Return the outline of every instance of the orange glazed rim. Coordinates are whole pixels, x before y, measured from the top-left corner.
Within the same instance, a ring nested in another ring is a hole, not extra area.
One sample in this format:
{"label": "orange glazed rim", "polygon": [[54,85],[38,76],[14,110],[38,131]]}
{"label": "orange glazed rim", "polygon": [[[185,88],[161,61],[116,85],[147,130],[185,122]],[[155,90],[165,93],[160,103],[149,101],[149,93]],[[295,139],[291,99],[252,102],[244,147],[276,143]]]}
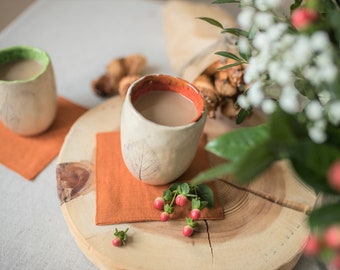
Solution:
{"label": "orange glazed rim", "polygon": [[190,122],[197,122],[201,117],[205,109],[205,102],[204,98],[200,92],[195,86],[188,82],[180,78],[175,77],[168,75],[158,74],[160,75],[147,75],[141,78],[132,84],[131,87],[132,88],[130,94],[132,104],[134,104],[139,97],[143,95],[152,91],[169,91],[177,93],[189,99],[194,105],[196,109],[197,113],[195,117]]}

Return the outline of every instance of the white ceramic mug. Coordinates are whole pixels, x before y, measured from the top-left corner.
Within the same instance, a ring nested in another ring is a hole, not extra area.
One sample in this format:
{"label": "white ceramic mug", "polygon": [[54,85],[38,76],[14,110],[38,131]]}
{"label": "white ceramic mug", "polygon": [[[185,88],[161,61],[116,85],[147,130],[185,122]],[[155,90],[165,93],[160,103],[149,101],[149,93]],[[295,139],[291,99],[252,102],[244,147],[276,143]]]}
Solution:
{"label": "white ceramic mug", "polygon": [[[5,127],[20,135],[28,136],[40,134],[44,131],[51,125],[55,118],[57,110],[57,95],[53,69],[49,55],[44,51],[38,48],[26,46],[14,46],[0,51],[0,119]],[[37,72],[30,73],[33,69]]]}
{"label": "white ceramic mug", "polygon": [[[204,99],[198,90],[191,84],[181,79],[166,75],[147,75],[133,83],[128,90],[123,106],[121,120],[121,146],[123,158],[126,165],[130,172],[138,179],[147,184],[154,185],[160,185],[172,182],[187,170],[191,164],[196,153],[207,116]],[[196,110],[195,116],[187,123],[174,126],[163,125],[150,120],[143,116],[140,111],[136,108],[136,104],[140,98],[153,91],[169,91],[183,96],[192,102]]]}

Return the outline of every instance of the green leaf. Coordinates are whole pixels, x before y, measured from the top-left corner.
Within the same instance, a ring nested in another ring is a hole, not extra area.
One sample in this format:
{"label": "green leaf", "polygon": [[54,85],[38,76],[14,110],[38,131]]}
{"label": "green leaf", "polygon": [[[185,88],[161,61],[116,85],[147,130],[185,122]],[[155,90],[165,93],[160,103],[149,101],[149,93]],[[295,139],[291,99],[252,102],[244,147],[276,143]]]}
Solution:
{"label": "green leaf", "polygon": [[301,4],[303,0],[295,0],[295,2],[290,6],[290,10],[292,11],[296,9],[301,6]]}
{"label": "green leaf", "polygon": [[164,190],[163,193],[163,199],[166,201],[171,201],[173,197],[173,196],[172,192],[168,189],[166,190]]}
{"label": "green leaf", "polygon": [[318,10],[319,13],[328,13],[328,12],[336,9],[336,7],[332,0],[325,0],[321,1],[313,0],[315,1],[311,0],[306,2],[306,7],[316,10]]}
{"label": "green leaf", "polygon": [[290,147],[289,152],[289,157],[291,161],[293,167],[299,176],[304,182],[312,187],[317,191],[321,191],[327,193],[334,194],[335,192],[328,184],[326,180],[327,171],[331,165],[335,160],[340,158],[340,150],[332,146],[325,143],[323,144],[317,144],[309,140],[304,142],[300,141]]}
{"label": "green leaf", "polygon": [[193,200],[192,198],[192,209],[200,209],[201,202],[199,201],[201,200],[198,200],[194,198]]}
{"label": "green leaf", "polygon": [[184,194],[189,194],[190,192],[190,187],[188,183],[183,183],[180,185],[181,193]]}
{"label": "green leaf", "polygon": [[335,1],[337,5],[339,9],[340,7],[340,0],[335,0]]}
{"label": "green leaf", "polygon": [[236,55],[232,53],[225,51],[218,51],[220,52],[215,52],[216,55],[220,55],[220,56],[232,59],[239,62],[244,62],[244,60]]}
{"label": "green leaf", "polygon": [[216,4],[229,3],[240,3],[240,0],[216,0],[212,2],[212,4]]}
{"label": "green leaf", "polygon": [[222,29],[224,29],[223,25],[219,22],[216,20],[212,18],[206,17],[199,17],[197,18],[207,22],[212,25]]}
{"label": "green leaf", "polygon": [[221,32],[224,33],[229,33],[234,35],[238,37],[241,36],[248,37],[249,33],[247,31],[237,28],[226,28]]}
{"label": "green leaf", "polygon": [[127,233],[129,229],[128,227],[125,231],[119,231],[116,227],[115,229],[114,236],[115,236],[121,240],[123,246],[124,244],[125,246],[127,239]]}
{"label": "green leaf", "polygon": [[[334,94],[337,99],[340,99],[340,76],[338,76],[335,80],[330,86],[330,91]],[[340,36],[340,33],[339,34]]]}
{"label": "green leaf", "polygon": [[200,199],[200,200],[209,202],[208,203],[207,206],[208,207],[210,208],[214,206],[214,196],[213,192],[210,187],[204,184],[202,184],[197,186],[198,188],[198,195]]}
{"label": "green leaf", "polygon": [[335,148],[340,149],[340,139],[339,141],[340,135],[340,128],[330,124],[328,124],[326,134],[327,132],[327,144],[331,145]]}
{"label": "green leaf", "polygon": [[188,225],[192,228],[195,228],[197,226],[197,222],[192,219],[193,218],[186,217],[186,225]]}
{"label": "green leaf", "polygon": [[327,13],[327,18],[329,23],[332,28],[332,30],[334,33],[335,38],[338,44],[339,44],[340,40],[340,27],[339,29],[340,21],[340,15],[338,10],[336,9],[332,10]]}
{"label": "green leaf", "polygon": [[249,149],[255,147],[256,145],[265,141],[269,138],[268,128],[267,124],[263,124],[255,127],[242,128],[226,133],[211,141],[206,145],[206,150],[218,156],[228,160],[234,160],[239,158],[245,154]]}
{"label": "green leaf", "polygon": [[245,184],[250,182],[263,172],[268,168],[269,168],[272,163],[278,159],[276,155],[269,142],[270,141],[264,141],[266,142],[256,144],[256,146],[250,149],[238,160],[234,161],[234,171],[233,175],[236,181],[242,184]]}
{"label": "green leaf", "polygon": [[255,127],[241,128],[224,134],[207,144],[206,149],[218,156],[232,161],[228,163],[219,165],[201,173],[194,178],[191,182],[195,184],[230,174],[234,176],[236,180],[242,183],[246,183],[252,180],[271,165],[274,161],[278,159],[278,155],[276,151],[269,140],[268,124],[263,124]]}
{"label": "green leaf", "polygon": [[251,52],[250,51],[246,53],[240,52],[239,52],[241,57],[244,59],[244,63],[248,63],[251,56]]}
{"label": "green leaf", "polygon": [[206,207],[208,207],[208,202],[206,201],[200,201],[200,205],[199,209],[201,210],[205,208]]}
{"label": "green leaf", "polygon": [[320,225],[322,230],[332,224],[339,223],[340,223],[340,202],[338,202],[338,203],[326,205],[321,207],[321,208],[314,210],[311,214],[309,218],[309,223],[312,229],[317,229]]}
{"label": "green leaf", "polygon": [[235,63],[223,66],[217,69],[218,71],[230,68],[236,66],[242,65],[244,62],[237,62]]}
{"label": "green leaf", "polygon": [[291,125],[290,120],[291,117],[281,109],[279,108],[270,116],[269,121],[269,127],[271,138],[271,139],[277,141],[279,145],[280,144],[285,144],[294,143],[296,140],[292,132],[290,125]]}
{"label": "green leaf", "polygon": [[317,94],[313,88],[309,81],[300,79],[298,80],[296,80],[294,84],[296,88],[301,94],[305,96],[309,99],[312,100],[317,98]]}
{"label": "green leaf", "polygon": [[251,27],[249,31],[248,39],[251,40],[253,40],[255,36],[258,31],[258,28],[254,25],[252,26]]}
{"label": "green leaf", "polygon": [[168,189],[168,190],[173,191],[177,190],[178,186],[182,183],[174,182],[176,183],[171,184],[169,188]]}
{"label": "green leaf", "polygon": [[174,207],[170,206],[169,204],[165,204],[164,207],[164,212],[169,213],[167,214],[172,214],[174,211]]}
{"label": "green leaf", "polygon": [[216,178],[224,176],[230,174],[232,171],[232,164],[230,163],[223,163],[225,164],[220,164],[215,166],[200,173],[193,178],[190,182],[190,183],[194,185],[198,185],[208,181],[216,179]]}
{"label": "green leaf", "polygon": [[269,118],[268,124],[269,126],[269,131],[271,138],[278,146],[285,147],[293,143],[296,143],[298,139],[303,139],[308,138],[308,133],[306,128],[304,124],[299,123],[296,118],[292,115],[285,112],[281,109],[278,106],[276,110]]}
{"label": "green leaf", "polygon": [[241,108],[237,116],[236,120],[236,124],[241,124],[250,114],[251,116],[252,110],[252,108],[246,109]]}

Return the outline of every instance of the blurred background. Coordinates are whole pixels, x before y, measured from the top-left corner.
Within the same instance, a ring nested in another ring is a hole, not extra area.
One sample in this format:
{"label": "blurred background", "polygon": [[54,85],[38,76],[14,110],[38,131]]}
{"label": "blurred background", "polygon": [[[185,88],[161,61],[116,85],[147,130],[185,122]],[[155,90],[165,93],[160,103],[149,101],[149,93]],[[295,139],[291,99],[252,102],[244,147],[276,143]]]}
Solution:
{"label": "blurred background", "polygon": [[31,4],[36,0],[0,0],[0,31],[1,31],[14,19]]}

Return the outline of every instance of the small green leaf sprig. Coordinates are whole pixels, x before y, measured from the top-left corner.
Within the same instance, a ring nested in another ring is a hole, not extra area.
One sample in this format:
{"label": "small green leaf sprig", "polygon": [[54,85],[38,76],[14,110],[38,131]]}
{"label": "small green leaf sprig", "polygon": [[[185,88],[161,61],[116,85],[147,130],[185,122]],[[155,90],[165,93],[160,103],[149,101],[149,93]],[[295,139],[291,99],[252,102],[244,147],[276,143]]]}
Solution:
{"label": "small green leaf sprig", "polygon": [[210,187],[204,184],[195,185],[190,183],[185,183],[177,182],[171,185],[170,185],[168,189],[164,190],[161,197],[157,197],[154,201],[154,207],[158,210],[162,211],[160,218],[161,221],[168,221],[172,215],[175,211],[176,206],[181,207],[185,206],[190,200],[191,203],[190,217],[186,217],[186,223],[182,231],[183,235],[188,237],[192,235],[197,226],[197,220],[199,220],[201,216],[201,210],[207,207],[210,208],[214,206],[214,196],[213,192]]}

